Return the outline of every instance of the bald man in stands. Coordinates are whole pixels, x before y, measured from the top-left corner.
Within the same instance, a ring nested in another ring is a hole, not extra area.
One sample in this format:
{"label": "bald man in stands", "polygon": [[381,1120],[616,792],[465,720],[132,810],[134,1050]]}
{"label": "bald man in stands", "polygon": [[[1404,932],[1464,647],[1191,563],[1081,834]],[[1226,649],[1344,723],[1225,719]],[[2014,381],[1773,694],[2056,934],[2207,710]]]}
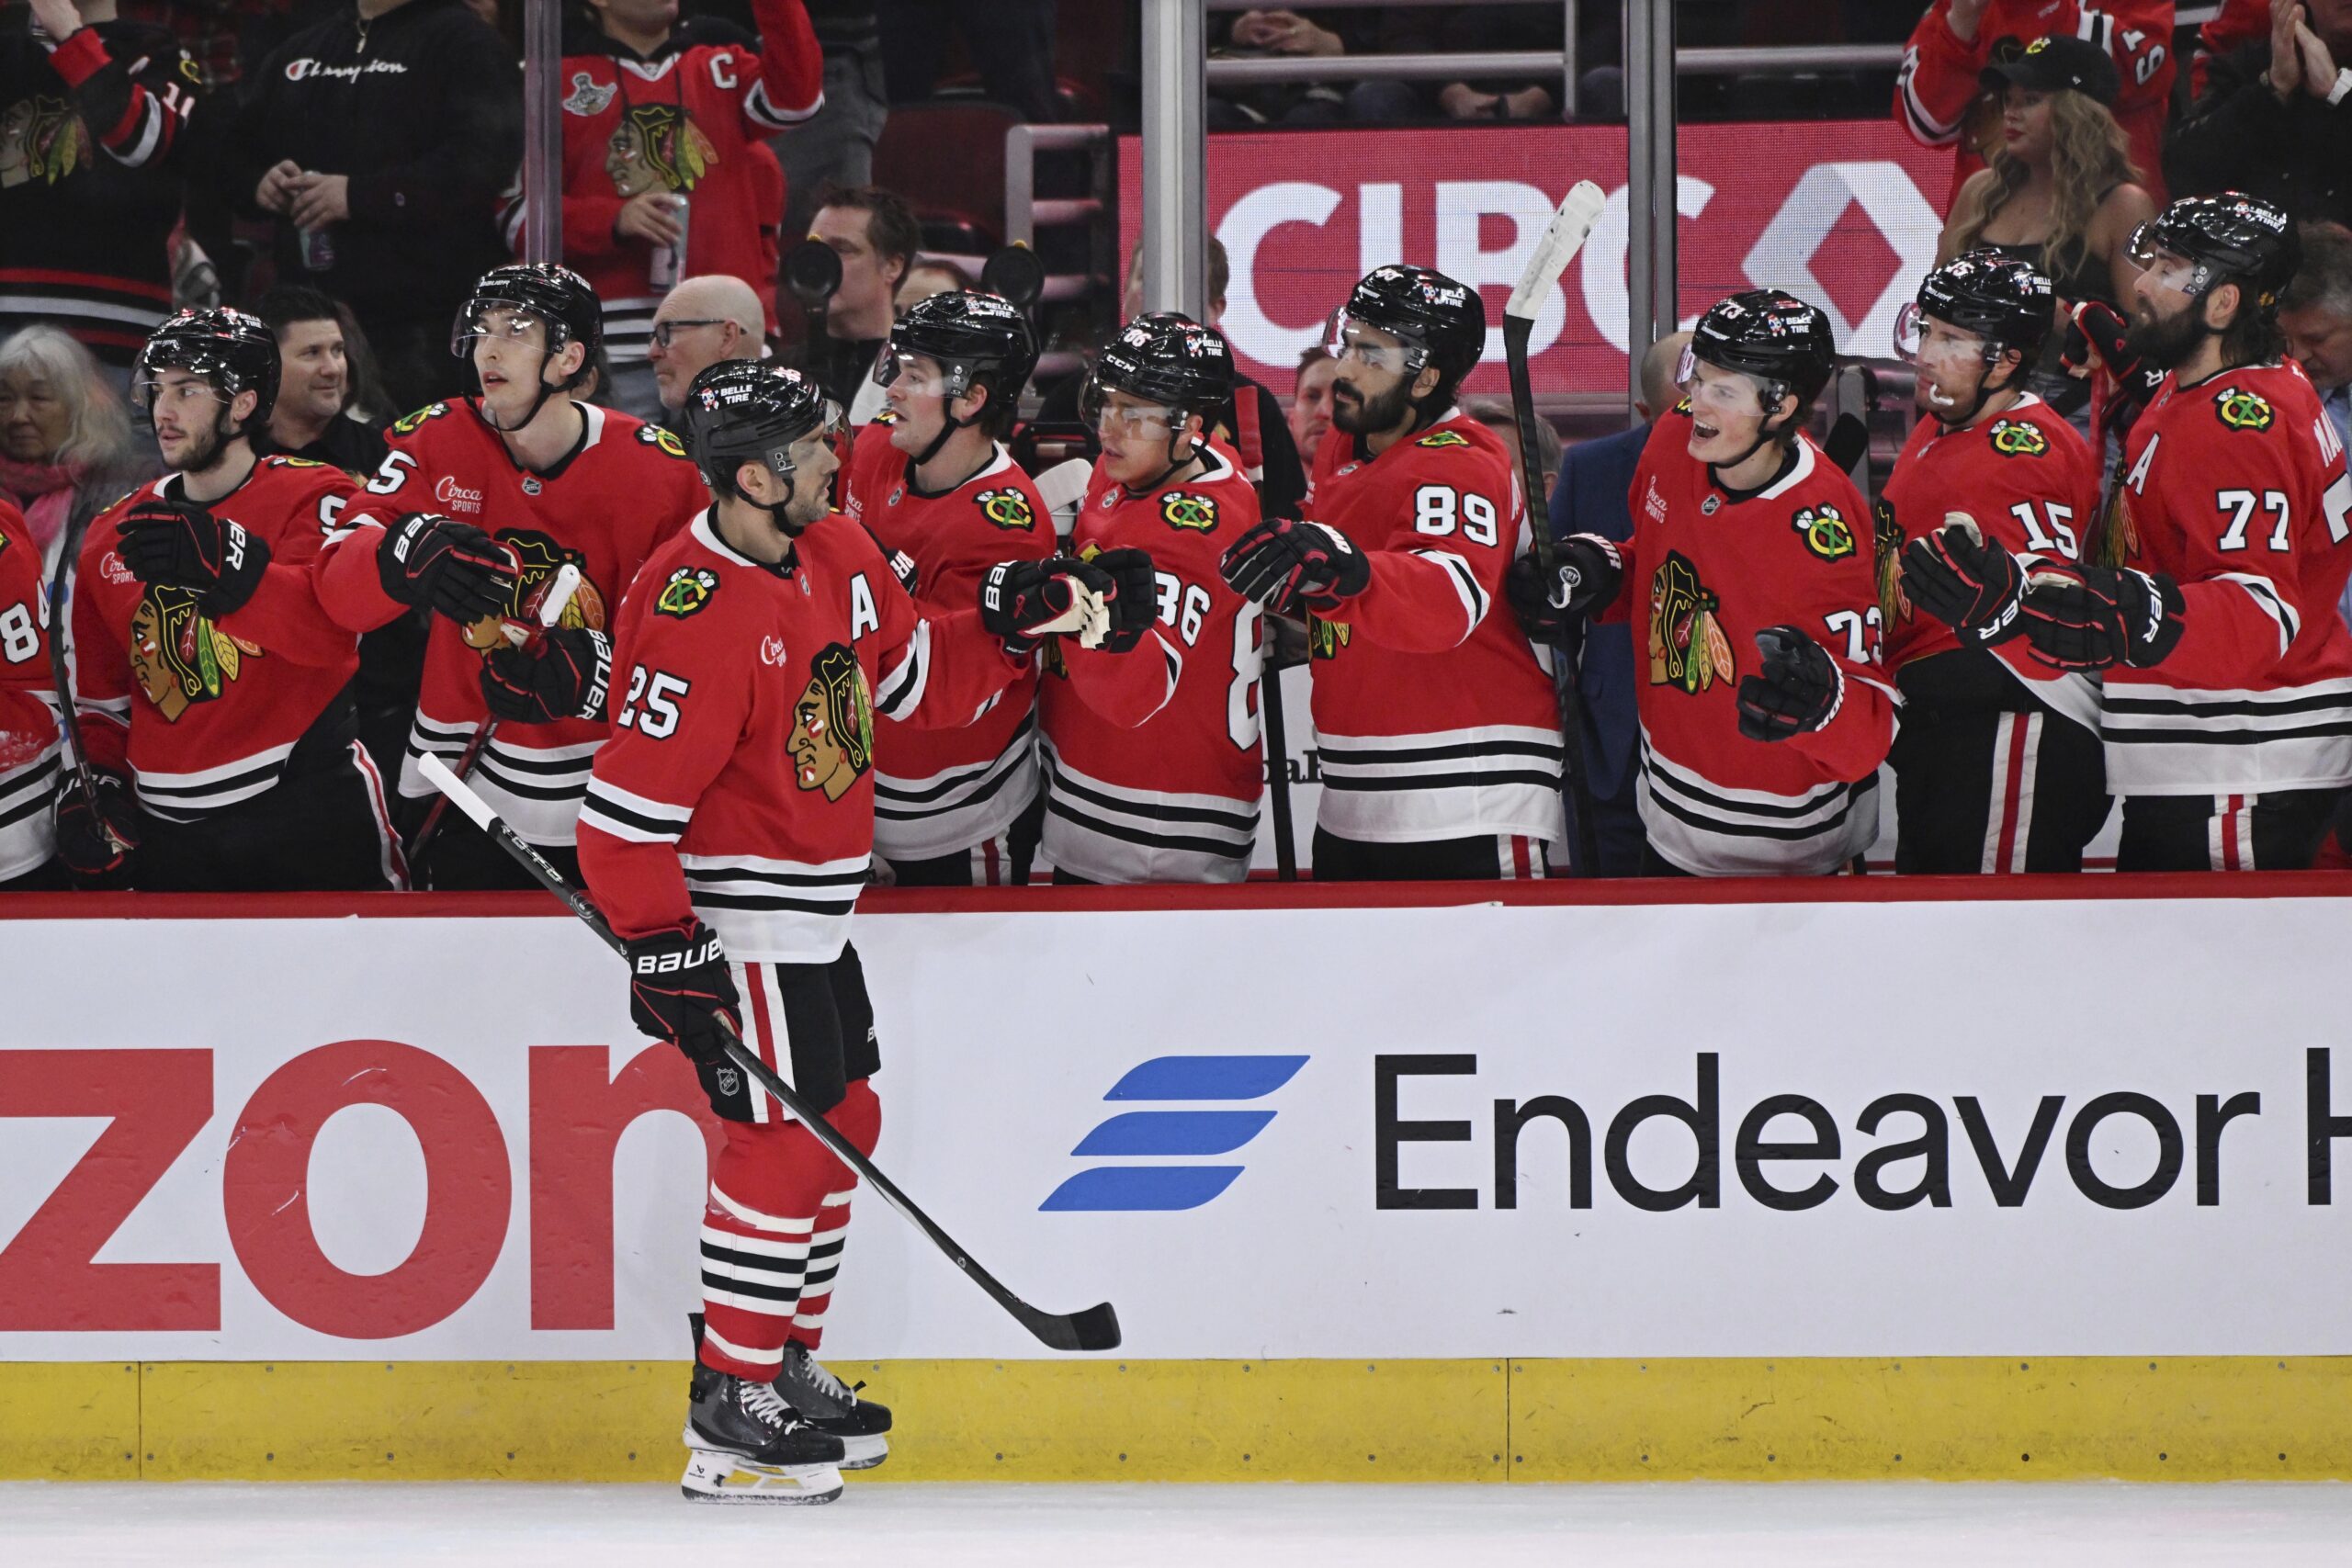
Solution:
{"label": "bald man in stands", "polygon": [[684,279],[674,287],[655,312],[647,358],[653,368],[664,414],[675,415],[695,376],[710,365],[725,361],[765,358],[769,351],[763,335],[764,314],[755,291],[741,279],[727,275],[700,275]]}

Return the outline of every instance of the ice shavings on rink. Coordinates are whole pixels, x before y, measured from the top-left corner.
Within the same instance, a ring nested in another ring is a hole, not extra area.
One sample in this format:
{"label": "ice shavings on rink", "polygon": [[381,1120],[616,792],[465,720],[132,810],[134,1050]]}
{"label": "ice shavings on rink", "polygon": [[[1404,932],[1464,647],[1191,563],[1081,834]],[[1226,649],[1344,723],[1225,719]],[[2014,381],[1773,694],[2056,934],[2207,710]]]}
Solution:
{"label": "ice shavings on rink", "polygon": [[668,1486],[372,1483],[345,1484],[17,1483],[0,1485],[0,1562],[52,1568],[404,1564],[639,1568],[783,1562],[929,1568],[1489,1568],[1498,1564],[1873,1565],[2065,1564],[2069,1568],[2352,1563],[2352,1487],[2333,1483],[1658,1483],[1625,1485],[1204,1485],[884,1484],[852,1482],[849,1495],[833,1506],[772,1510],[688,1506]]}

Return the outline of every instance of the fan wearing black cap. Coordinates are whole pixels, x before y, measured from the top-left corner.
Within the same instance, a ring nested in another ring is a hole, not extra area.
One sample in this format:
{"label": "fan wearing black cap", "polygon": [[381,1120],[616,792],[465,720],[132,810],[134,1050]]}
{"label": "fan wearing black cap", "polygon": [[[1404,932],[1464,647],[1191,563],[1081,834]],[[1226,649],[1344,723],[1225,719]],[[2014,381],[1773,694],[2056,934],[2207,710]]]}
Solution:
{"label": "fan wearing black cap", "polygon": [[1679,377],[1685,401],[1656,423],[1629,491],[1634,532],[1623,545],[1587,534],[1562,540],[1555,581],[1544,582],[1531,560],[1512,569],[1510,601],[1532,638],[1559,641],[1574,619],[1630,617],[1647,655],[1647,680],[1636,691],[1645,769],[1637,802],[1647,836],[1645,868],[1659,874],[1800,874],[1833,873],[1865,852],[1877,833],[1876,770],[1887,753],[1899,699],[1882,665],[1881,621],[1865,506],[1852,484],[1803,432],[1807,410],[1834,370],[1834,343],[1824,311],[1783,291],[1750,290],[1719,302],[1700,318]]}
{"label": "fan wearing black cap", "polygon": [[2102,734],[2108,786],[2124,799],[2119,870],[2296,868],[2310,864],[2338,795],[2352,779],[2352,637],[2334,611],[2352,569],[2352,488],[2340,443],[2303,371],[2285,356],[2276,306],[2300,263],[2299,234],[2285,211],[2259,198],[2230,193],[2177,200],[2133,238],[2132,254],[2144,268],[2135,285],[2130,351],[2167,371],[2130,434],[2103,540],[2108,565],[2038,563],[2018,594],[2005,572],[1984,585],[1995,596],[2017,595],[2017,624],[2035,657],[2059,669],[2104,671]]}
{"label": "fan wearing black cap", "polygon": [[2098,462],[2075,430],[2024,386],[2026,368],[2051,331],[2050,280],[2012,256],[1982,249],[1934,270],[1898,321],[1897,351],[1917,367],[1918,420],[1876,504],[1876,550],[1887,664],[1905,702],[1889,760],[1896,774],[1897,872],[1944,874],[2080,870],[2081,852],[2103,823],[2111,806],[2104,791],[2096,690],[2084,676],[2053,670],[2030,657],[2010,623],[1998,621],[2009,601],[1979,586],[2019,574],[2039,558],[2074,562],[2095,519],[2099,492]]}
{"label": "fan wearing black cap", "polygon": [[[2135,270],[2125,253],[2131,233],[2156,209],[2129,156],[2129,144],[2109,110],[2119,86],[2114,62],[2100,48],[2079,38],[2042,37],[1983,72],[1982,82],[2000,101],[1999,135],[1984,169],[1970,176],[1958,192],[1938,249],[1939,265],[1972,250],[1992,247],[2021,260],[2052,280],[2059,310],[2091,305],[2110,310],[2125,297]],[[2036,394],[2087,424],[2088,385],[2067,375],[2058,339],[2048,339],[2028,372]]]}
{"label": "fan wearing black cap", "polygon": [[1564,839],[1561,732],[1550,676],[1496,600],[1510,560],[1527,547],[1526,517],[1514,468],[1501,438],[1456,406],[1456,391],[1486,351],[1486,313],[1477,289],[1419,266],[1385,265],[1360,279],[1335,323],[1334,429],[1319,449],[1302,518],[1266,518],[1227,548],[1219,569],[1229,585],[1272,614],[1307,618],[1313,713],[1324,780],[1312,848],[1317,879],[1517,878],[1545,875],[1547,847]]}

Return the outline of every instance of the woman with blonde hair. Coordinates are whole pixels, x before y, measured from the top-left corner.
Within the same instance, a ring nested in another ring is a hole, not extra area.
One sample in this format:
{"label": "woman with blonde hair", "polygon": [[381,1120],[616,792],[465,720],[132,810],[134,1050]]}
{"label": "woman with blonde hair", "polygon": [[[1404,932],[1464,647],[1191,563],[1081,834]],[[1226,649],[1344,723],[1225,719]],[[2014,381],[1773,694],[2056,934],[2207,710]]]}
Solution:
{"label": "woman with blonde hair", "polygon": [[[2053,280],[2060,326],[2073,306],[2091,299],[2119,306],[2138,270],[2126,254],[2131,235],[2156,209],[2130,159],[2128,139],[2109,109],[2120,86],[2113,61],[2099,47],[2071,36],[2037,39],[2017,56],[1985,69],[1983,85],[2003,96],[2002,138],[1984,168],[1969,177],[1957,196],[1939,246],[1938,265],[1969,250],[1989,245],[2026,262]],[[2031,389],[2078,423],[2086,418],[2087,385],[2066,376],[2058,360],[2065,333],[2053,331],[2028,382]]]}
{"label": "woman with blonde hair", "polygon": [[92,517],[137,484],[161,471],[134,436],[129,411],[90,351],[57,327],[33,324],[0,343],[0,490],[22,510],[47,564],[52,565]]}

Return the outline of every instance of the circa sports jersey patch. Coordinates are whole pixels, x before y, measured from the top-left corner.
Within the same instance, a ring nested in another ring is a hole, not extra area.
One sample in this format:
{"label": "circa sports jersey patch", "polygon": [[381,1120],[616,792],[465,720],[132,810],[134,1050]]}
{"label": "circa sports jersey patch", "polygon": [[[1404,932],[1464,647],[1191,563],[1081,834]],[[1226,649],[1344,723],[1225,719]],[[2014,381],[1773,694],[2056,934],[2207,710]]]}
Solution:
{"label": "circa sports jersey patch", "polygon": [[1672,685],[1692,695],[1700,694],[1716,681],[1731,682],[1736,672],[1732,649],[1714,613],[1721,608],[1721,599],[1700,581],[1692,563],[1678,551],[1670,551],[1654,574],[1651,586],[1648,644],[1651,685]]}
{"label": "circa sports jersey patch", "polygon": [[1996,420],[1991,427],[1990,443],[1996,452],[2007,457],[2042,457],[2049,451],[2048,436],[2040,427],[2029,422],[2016,421],[2004,418]]}
{"label": "circa sports jersey patch", "polygon": [[666,455],[682,459],[687,458],[688,454],[681,438],[665,427],[647,423],[638,429],[637,437],[640,442],[656,446]]}
{"label": "circa sports jersey patch", "polygon": [[2229,428],[2259,432],[2267,430],[2275,421],[2275,411],[2267,400],[2256,393],[2234,388],[2228,388],[2216,394],[2214,400],[2221,423]]}
{"label": "circa sports jersey patch", "polygon": [[655,613],[684,620],[701,612],[713,598],[719,581],[717,574],[706,569],[681,567],[673,571],[658,595],[653,606]]}
{"label": "circa sports jersey patch", "polygon": [[797,789],[822,793],[829,802],[839,800],[871,768],[874,728],[870,694],[862,668],[851,648],[833,642],[823,647],[810,661],[810,676],[795,706],[795,725],[786,741]]}
{"label": "circa sports jersey patch", "polygon": [[1035,514],[1026,495],[1015,489],[997,489],[977,492],[975,499],[988,521],[1001,530],[1032,531],[1035,525]]}
{"label": "circa sports jersey patch", "polygon": [[1900,556],[1906,541],[1892,505],[1883,497],[1875,502],[1873,536],[1875,577],[1882,614],[1890,624],[1897,618],[1907,621],[1913,617],[1913,609],[1901,582]]}
{"label": "circa sports jersey patch", "polygon": [[1160,513],[1162,520],[1174,529],[1204,532],[1214,531],[1217,522],[1217,508],[1214,497],[1170,491],[1161,498]]}
{"label": "circa sports jersey patch", "polygon": [[1438,431],[1419,439],[1415,444],[1419,446],[1432,448],[1462,447],[1470,445],[1465,436],[1457,432],[1450,431]]}
{"label": "circa sports jersey patch", "polygon": [[1801,508],[1792,517],[1792,526],[1803,538],[1809,551],[1825,561],[1836,561],[1854,554],[1857,547],[1854,533],[1848,522],[1835,507],[1826,504]]}
{"label": "circa sports jersey patch", "polygon": [[401,417],[394,422],[390,428],[391,434],[405,436],[412,434],[429,420],[445,416],[449,412],[447,402],[435,402]]}

